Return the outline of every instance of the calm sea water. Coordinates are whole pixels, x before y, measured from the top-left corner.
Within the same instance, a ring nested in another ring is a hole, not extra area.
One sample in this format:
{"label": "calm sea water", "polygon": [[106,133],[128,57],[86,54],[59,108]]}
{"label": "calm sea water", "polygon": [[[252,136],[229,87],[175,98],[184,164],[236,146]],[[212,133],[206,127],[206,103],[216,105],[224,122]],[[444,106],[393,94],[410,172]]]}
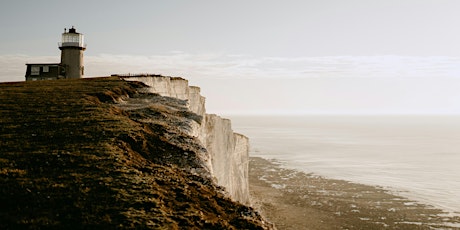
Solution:
{"label": "calm sea water", "polygon": [[329,178],[340,179],[361,183],[382,186],[405,196],[443,209],[450,212],[460,213],[460,117],[396,116],[388,117],[366,116],[359,117],[345,116],[340,117],[336,116],[274,117],[262,117],[231,117],[234,130],[249,137],[251,145],[251,156],[280,160],[287,167],[298,169],[307,172],[312,172]]}

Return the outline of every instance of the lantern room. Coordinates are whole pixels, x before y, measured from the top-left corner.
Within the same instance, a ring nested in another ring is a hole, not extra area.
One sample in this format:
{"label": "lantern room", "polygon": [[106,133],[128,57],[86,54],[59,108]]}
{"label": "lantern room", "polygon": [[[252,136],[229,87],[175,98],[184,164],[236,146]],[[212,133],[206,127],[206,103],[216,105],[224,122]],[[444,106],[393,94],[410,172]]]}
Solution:
{"label": "lantern room", "polygon": [[74,47],[79,48],[84,50],[86,48],[86,44],[84,44],[84,35],[80,33],[77,33],[75,28],[73,27],[68,30],[68,33],[66,29],[65,31],[62,35],[62,39],[60,43],[59,44],[59,48],[68,47]]}

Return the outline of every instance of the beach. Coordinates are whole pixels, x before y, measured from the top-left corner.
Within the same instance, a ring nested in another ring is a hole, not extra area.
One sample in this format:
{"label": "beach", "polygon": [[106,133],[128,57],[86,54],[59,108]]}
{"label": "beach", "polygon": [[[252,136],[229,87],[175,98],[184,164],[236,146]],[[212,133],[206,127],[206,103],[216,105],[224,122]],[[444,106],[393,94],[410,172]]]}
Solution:
{"label": "beach", "polygon": [[344,180],[329,179],[312,174],[284,168],[279,162],[258,157],[251,157],[250,164],[250,189],[253,205],[270,221],[280,230],[285,229],[460,229],[460,217],[450,215],[440,209],[428,205],[422,204],[395,194],[381,187],[372,186],[349,182]]}
{"label": "beach", "polygon": [[286,168],[298,170],[305,173],[313,173],[320,176],[374,186],[379,186],[396,194],[443,210],[451,215],[460,216],[460,179],[458,181],[460,156],[460,117],[456,116],[289,116],[283,117],[263,116],[255,117],[232,117],[233,126],[237,132],[247,135],[250,139],[251,150],[250,156],[276,160]]}

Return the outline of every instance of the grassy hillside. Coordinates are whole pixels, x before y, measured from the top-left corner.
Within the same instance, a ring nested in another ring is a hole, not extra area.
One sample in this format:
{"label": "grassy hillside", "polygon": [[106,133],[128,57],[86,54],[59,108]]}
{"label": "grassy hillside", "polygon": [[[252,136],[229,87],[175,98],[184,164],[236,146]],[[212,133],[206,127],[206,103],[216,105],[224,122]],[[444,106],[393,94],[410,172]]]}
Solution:
{"label": "grassy hillside", "polygon": [[[195,139],[184,134],[181,130],[191,119],[200,120],[195,115],[183,110],[183,101],[138,93],[136,89],[143,86],[139,83],[129,83],[113,77],[104,78],[8,83],[0,83],[0,229],[15,229],[19,227],[36,228],[134,228],[173,229],[193,228],[200,229],[261,229],[266,227],[257,212],[248,207],[231,201],[223,195],[210,179],[190,172],[184,168],[200,168],[200,163],[195,156],[204,150]],[[129,98],[133,99],[147,97],[154,101],[156,105],[135,109],[124,109],[115,103],[119,98]]]}

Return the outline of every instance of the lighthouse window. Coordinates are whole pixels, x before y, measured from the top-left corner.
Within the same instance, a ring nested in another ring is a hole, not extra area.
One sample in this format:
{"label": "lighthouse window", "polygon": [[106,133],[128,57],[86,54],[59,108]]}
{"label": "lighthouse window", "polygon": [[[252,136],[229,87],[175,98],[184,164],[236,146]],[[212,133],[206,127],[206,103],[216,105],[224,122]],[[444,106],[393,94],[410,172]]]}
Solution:
{"label": "lighthouse window", "polygon": [[31,69],[31,75],[39,75],[40,73],[40,66],[32,66]]}
{"label": "lighthouse window", "polygon": [[49,72],[49,66],[43,66],[43,72]]}

